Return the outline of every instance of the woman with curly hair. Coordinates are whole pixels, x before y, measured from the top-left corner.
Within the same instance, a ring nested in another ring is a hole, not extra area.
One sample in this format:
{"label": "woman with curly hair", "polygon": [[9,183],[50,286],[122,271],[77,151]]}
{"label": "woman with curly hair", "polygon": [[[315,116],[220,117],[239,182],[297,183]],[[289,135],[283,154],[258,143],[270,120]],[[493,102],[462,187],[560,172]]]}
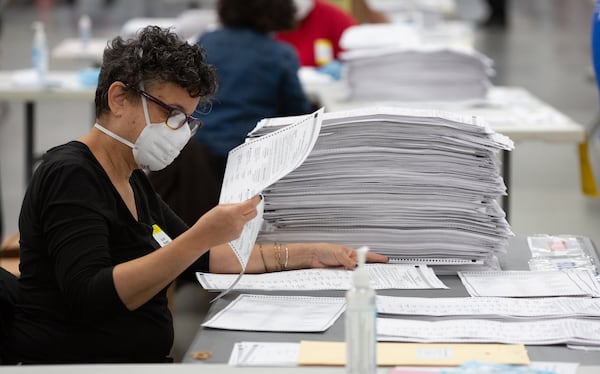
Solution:
{"label": "woman with curly hair", "polygon": [[[4,339],[3,363],[14,364],[129,362],[167,362],[173,339],[172,317],[167,306],[166,288],[185,271],[239,272],[240,264],[226,243],[240,235],[243,225],[255,216],[260,197],[254,197],[242,203],[219,205],[204,215],[189,228],[154,192],[143,170],[159,170],[171,163],[200,125],[200,121],[193,115],[196,107],[214,93],[216,87],[214,69],[206,63],[203,50],[180,40],[175,34],[157,27],[148,27],[132,40],[114,39],[105,51],[96,93],[96,123],[90,132],[80,138],[49,150],[34,175],[25,195],[19,220],[21,275],[19,279],[13,320]],[[355,250],[341,245],[290,243],[288,268],[339,266],[352,267],[356,261]],[[253,253],[247,266],[248,272],[264,272],[276,262],[274,248],[262,245],[262,255]]]}

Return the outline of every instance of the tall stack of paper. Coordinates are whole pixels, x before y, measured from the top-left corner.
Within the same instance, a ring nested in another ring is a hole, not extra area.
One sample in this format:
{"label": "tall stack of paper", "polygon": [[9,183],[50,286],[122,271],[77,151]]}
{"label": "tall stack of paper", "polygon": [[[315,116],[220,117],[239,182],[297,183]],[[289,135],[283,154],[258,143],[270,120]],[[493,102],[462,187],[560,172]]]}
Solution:
{"label": "tall stack of paper", "polygon": [[456,18],[457,12],[457,5],[455,0],[412,0],[408,1],[388,0],[369,0],[370,7],[386,14],[394,24],[403,23],[417,23],[427,25],[435,24],[436,22],[440,22],[446,18]]}
{"label": "tall stack of paper", "polygon": [[343,50],[350,51],[365,49],[380,49],[396,47],[413,48],[420,46],[432,46],[449,47],[453,46],[472,49],[474,45],[474,34],[472,25],[459,21],[439,23],[434,25],[425,26],[414,23],[392,23],[362,24],[349,27],[343,33],[340,39],[340,45]]}
{"label": "tall stack of paper", "polygon": [[[467,118],[451,114],[432,111],[402,109],[395,107],[381,107],[339,112],[325,113],[320,134],[313,149],[303,164],[263,192],[265,199],[264,225],[257,242],[338,242],[356,247],[367,245],[376,252],[396,257],[398,262],[419,262],[434,265],[486,265],[494,269],[494,254],[503,252],[512,233],[496,198],[505,193],[505,186],[499,173],[498,150],[511,150],[513,145],[510,139],[495,133],[478,117]],[[250,136],[261,136],[294,121],[293,117],[262,120]]]}
{"label": "tall stack of paper", "polygon": [[423,46],[416,47],[394,47],[370,49],[365,48],[348,51],[342,57],[345,63],[344,78],[347,83],[351,100],[375,101],[459,101],[485,98],[491,84],[489,78],[493,72],[491,59],[471,49],[454,46]]}

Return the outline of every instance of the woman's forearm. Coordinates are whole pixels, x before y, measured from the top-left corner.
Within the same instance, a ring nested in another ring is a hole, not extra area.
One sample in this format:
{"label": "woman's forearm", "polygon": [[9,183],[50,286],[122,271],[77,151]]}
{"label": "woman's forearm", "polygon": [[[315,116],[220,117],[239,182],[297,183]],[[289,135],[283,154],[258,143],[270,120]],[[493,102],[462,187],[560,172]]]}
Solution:
{"label": "woman's forearm", "polygon": [[[254,246],[246,268],[245,273],[260,273],[282,271],[309,268],[313,262],[315,245],[310,243],[261,243]],[[242,270],[236,255],[227,243],[210,249],[210,271],[214,273],[238,273]]]}
{"label": "woman's forearm", "polygon": [[209,249],[202,247],[198,240],[188,231],[165,246],[147,255],[115,266],[113,270],[113,278],[116,290],[121,300],[129,310],[134,310],[144,304],[166,287],[180,274]]}

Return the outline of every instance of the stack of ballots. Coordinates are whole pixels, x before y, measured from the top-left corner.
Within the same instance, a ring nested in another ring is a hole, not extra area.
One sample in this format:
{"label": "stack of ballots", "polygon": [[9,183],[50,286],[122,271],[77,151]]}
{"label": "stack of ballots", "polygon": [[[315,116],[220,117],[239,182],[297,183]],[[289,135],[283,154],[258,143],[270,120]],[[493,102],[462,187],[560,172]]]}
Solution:
{"label": "stack of ballots", "polygon": [[450,37],[446,41],[428,42],[425,33],[405,25],[387,25],[362,25],[353,27],[345,31],[340,42],[345,50],[341,58],[344,63],[344,79],[348,86],[350,99],[356,101],[364,100],[371,101],[459,101],[484,99],[491,85],[490,76],[494,73],[492,60],[467,45],[462,45]]}
{"label": "stack of ballots", "polygon": [[[496,254],[504,252],[512,232],[496,199],[507,192],[499,171],[498,150],[512,150],[514,144],[507,137],[493,132],[480,117],[465,118],[454,114],[394,107],[375,107],[348,111],[325,113],[320,134],[313,149],[303,164],[263,192],[265,199],[264,223],[257,242],[337,242],[357,247],[366,245],[376,252],[391,256],[394,262],[433,264],[436,272],[453,272],[463,269],[499,269]],[[253,137],[264,135],[296,121],[299,117],[282,117],[262,120],[248,136]]]}
{"label": "stack of ballots", "polygon": [[374,101],[459,101],[484,99],[491,85],[489,78],[493,72],[491,60],[477,52],[464,48],[431,46],[433,47],[416,47],[356,50],[345,53],[342,58],[344,62],[344,78],[348,86],[350,100],[359,101],[363,100]]}

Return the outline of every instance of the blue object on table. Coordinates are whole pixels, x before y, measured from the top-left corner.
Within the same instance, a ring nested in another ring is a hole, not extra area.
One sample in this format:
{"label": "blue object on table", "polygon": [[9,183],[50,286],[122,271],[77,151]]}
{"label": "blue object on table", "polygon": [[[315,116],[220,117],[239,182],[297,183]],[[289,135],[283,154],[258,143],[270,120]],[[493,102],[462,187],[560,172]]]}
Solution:
{"label": "blue object on table", "polygon": [[98,83],[99,73],[100,72],[98,68],[84,68],[79,71],[79,80],[82,85],[86,87],[96,87]]}
{"label": "blue object on table", "polygon": [[342,64],[339,60],[334,60],[329,63],[325,65],[318,68],[316,69],[321,73],[329,75],[335,79],[335,80],[339,80],[341,78]]}
{"label": "blue object on table", "polygon": [[542,369],[538,369],[525,366],[486,363],[475,361],[470,361],[456,368],[442,370],[440,374],[556,374],[556,372]]}

